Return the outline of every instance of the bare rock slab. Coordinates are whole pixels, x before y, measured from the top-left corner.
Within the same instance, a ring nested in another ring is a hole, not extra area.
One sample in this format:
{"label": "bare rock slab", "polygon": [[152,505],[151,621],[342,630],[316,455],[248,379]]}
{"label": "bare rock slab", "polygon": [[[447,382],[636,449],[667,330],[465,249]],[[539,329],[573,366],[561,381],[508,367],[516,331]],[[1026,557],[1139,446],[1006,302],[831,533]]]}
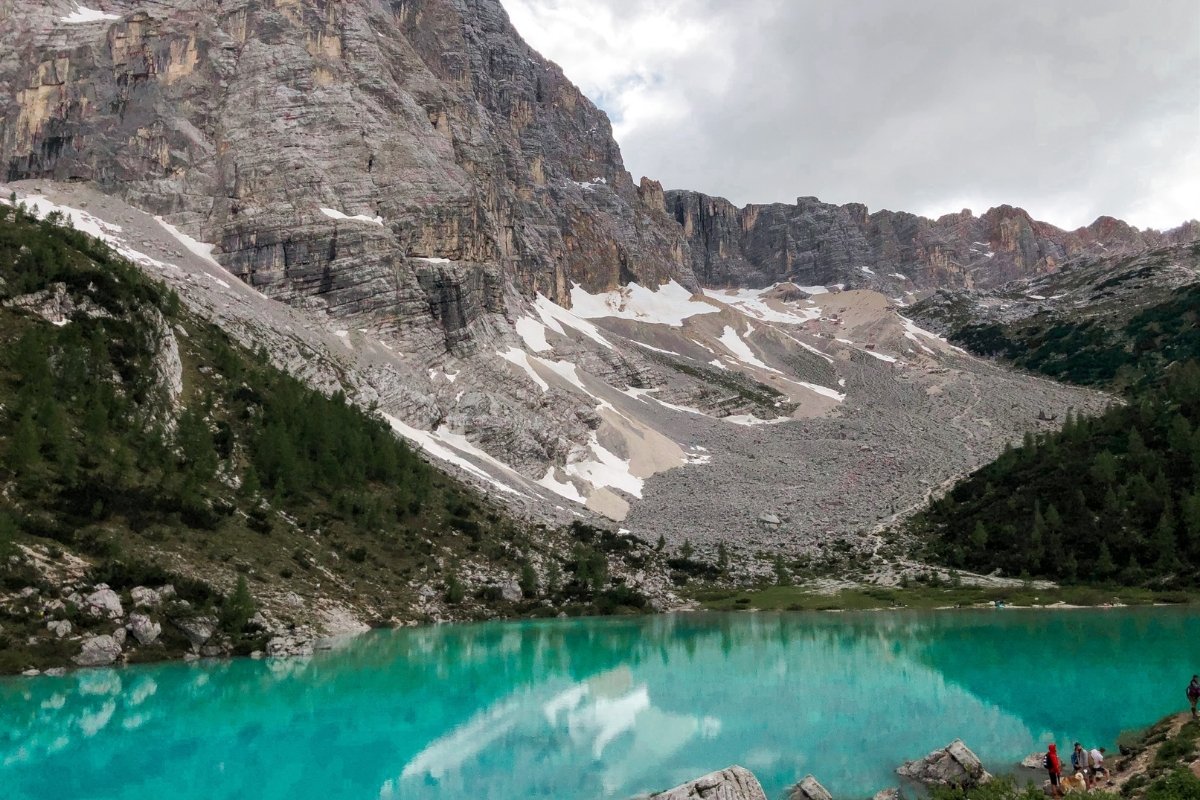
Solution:
{"label": "bare rock slab", "polygon": [[928,786],[955,786],[971,788],[988,782],[993,778],[984,768],[977,756],[960,740],[956,739],[950,745],[932,752],[920,760],[907,762],[897,770],[901,776]]}
{"label": "bare rock slab", "polygon": [[121,646],[112,636],[104,635],[88,638],[83,641],[80,654],[74,657],[75,663],[83,667],[106,666],[115,662],[121,653]]}
{"label": "bare rock slab", "polygon": [[757,779],[749,770],[736,765],[709,774],[661,793],[650,795],[655,800],[766,800],[766,795]]}
{"label": "bare rock slab", "polygon": [[832,800],[832,797],[828,790],[816,780],[812,774],[806,776],[789,791],[788,800]]}

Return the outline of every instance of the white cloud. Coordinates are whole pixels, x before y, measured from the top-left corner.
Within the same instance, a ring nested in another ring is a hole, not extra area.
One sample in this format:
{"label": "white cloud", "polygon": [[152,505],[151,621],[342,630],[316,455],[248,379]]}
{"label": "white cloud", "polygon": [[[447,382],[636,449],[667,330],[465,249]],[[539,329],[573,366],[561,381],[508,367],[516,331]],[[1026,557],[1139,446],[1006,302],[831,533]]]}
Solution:
{"label": "white cloud", "polygon": [[1068,227],[1086,224],[1104,213],[1142,226],[1171,227],[1200,213],[1200,4],[1187,0],[1134,5],[1120,0],[1052,1],[1015,5],[1007,0],[911,0],[902,4],[873,0],[798,2],[787,0],[503,0],[519,31],[609,113],[630,171],[663,180],[664,185],[728,196],[734,203],[792,201],[799,195],[926,213],[958,211],[964,198],[977,213],[1002,202],[1022,206],[1040,218]]}

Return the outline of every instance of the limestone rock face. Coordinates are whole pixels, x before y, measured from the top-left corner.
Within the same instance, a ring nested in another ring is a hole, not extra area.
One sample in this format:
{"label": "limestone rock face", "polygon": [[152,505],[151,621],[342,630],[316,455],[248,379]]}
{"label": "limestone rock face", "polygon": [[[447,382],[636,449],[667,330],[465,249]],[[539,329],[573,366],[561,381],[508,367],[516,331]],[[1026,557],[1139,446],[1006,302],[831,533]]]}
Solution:
{"label": "limestone rock face", "polygon": [[766,800],[766,796],[759,782],[751,772],[740,766],[733,766],[714,772],[664,792],[652,795],[653,800]]}
{"label": "limestone rock face", "polygon": [[972,787],[988,782],[993,778],[984,768],[977,756],[960,740],[956,739],[950,745],[932,752],[921,760],[907,762],[897,770],[901,776],[930,786],[949,786]]}
{"label": "limestone rock face", "polygon": [[74,657],[75,663],[82,667],[106,666],[115,662],[121,653],[121,646],[112,636],[103,635],[89,638],[83,641],[80,654]]}
{"label": "limestone rock face", "polygon": [[796,785],[791,789],[788,796],[790,800],[832,800],[831,794],[810,774],[805,777]]}
{"label": "limestone rock face", "polygon": [[403,330],[430,322],[444,335],[430,346],[461,347],[484,312],[497,311],[505,285],[566,302],[572,280],[598,290],[632,280],[657,285],[672,277],[694,286],[683,236],[665,210],[661,187],[649,180],[639,188],[625,169],[608,120],[560,71],[521,40],[498,0],[366,0],[357,3],[170,0],[149,4],[127,0],[105,2],[106,20],[69,23],[75,0],[6,3],[0,35],[0,160],[6,181],[33,178],[88,181],[176,224],[193,238],[217,244],[215,256],[229,270],[271,296],[341,316],[356,315]]}
{"label": "limestone rock face", "polygon": [[1101,217],[1089,226],[1069,232],[1033,219],[1021,208],[998,206],[977,217],[968,210],[931,220],[908,213],[883,210],[870,214],[863,204],[832,205],[810,197],[799,197],[795,204],[749,205],[740,209],[725,199],[690,191],[666,191],[665,203],[688,237],[694,274],[706,286],[763,286],[787,280],[802,286],[842,283],[891,290],[943,288],[990,288],[1023,277],[1054,271],[1064,261],[1075,256],[1129,253],[1200,237],[1200,224],[1192,222],[1166,233],[1139,229],[1109,217]]}

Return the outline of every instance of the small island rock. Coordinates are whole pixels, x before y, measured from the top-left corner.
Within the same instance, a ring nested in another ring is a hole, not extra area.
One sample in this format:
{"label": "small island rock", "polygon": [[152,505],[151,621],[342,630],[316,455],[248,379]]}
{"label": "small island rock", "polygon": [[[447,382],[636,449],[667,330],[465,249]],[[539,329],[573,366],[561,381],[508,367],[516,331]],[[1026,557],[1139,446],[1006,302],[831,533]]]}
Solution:
{"label": "small island rock", "polygon": [[907,762],[896,771],[902,776],[929,786],[954,786],[968,788],[974,787],[990,781],[992,777],[984,768],[977,756],[960,740],[956,739],[950,745],[932,752],[921,760]]}
{"label": "small island rock", "polygon": [[825,787],[818,782],[812,774],[806,776],[789,791],[788,800],[832,800],[832,796]]}
{"label": "small island rock", "polygon": [[766,796],[759,782],[751,772],[742,767],[736,765],[709,774],[661,793],[650,795],[655,800],[766,800]]}

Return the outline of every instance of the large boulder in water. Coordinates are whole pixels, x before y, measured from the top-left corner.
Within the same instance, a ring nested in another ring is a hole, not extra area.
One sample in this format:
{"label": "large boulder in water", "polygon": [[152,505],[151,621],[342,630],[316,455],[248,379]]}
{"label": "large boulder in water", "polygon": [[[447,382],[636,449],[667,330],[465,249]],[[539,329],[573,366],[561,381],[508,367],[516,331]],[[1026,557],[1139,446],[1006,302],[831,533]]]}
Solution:
{"label": "large boulder in water", "polygon": [[825,787],[818,782],[811,774],[806,776],[797,784],[791,789],[788,795],[788,800],[832,800],[832,796]]}
{"label": "large boulder in water", "polygon": [[897,770],[901,776],[928,786],[951,786],[969,788],[989,782],[993,778],[984,768],[977,756],[960,740],[956,739],[950,745],[932,752],[921,760],[907,762]]}
{"label": "large boulder in water", "polygon": [[710,773],[702,777],[661,793],[650,795],[655,800],[766,800],[765,792],[753,774],[744,768],[736,765],[728,768]]}

